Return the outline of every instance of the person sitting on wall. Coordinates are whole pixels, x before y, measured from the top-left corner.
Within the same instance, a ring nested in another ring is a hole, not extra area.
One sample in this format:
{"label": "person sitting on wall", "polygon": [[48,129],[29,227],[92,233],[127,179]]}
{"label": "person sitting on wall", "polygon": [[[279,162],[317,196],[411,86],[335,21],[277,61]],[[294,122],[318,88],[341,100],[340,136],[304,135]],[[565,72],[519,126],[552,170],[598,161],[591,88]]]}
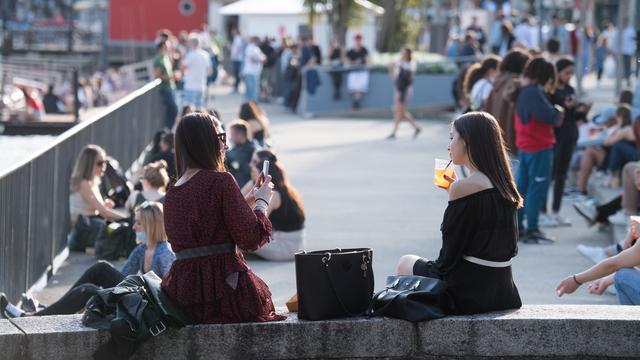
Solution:
{"label": "person sitting on wall", "polygon": [[106,220],[115,221],[127,218],[125,214],[113,210],[114,202],[109,199],[104,200],[99,190],[100,178],[104,173],[107,165],[107,156],[105,150],[91,143],[83,148],[75,163],[71,177],[70,186],[69,208],[72,228],[67,238],[68,246],[71,251],[84,251],[88,247],[93,247],[99,233]]}
{"label": "person sitting on wall", "polygon": [[0,316],[7,318],[12,318],[24,316],[37,316],[75,314],[83,310],[88,300],[102,288],[114,287],[129,275],[152,271],[162,278],[169,270],[175,259],[175,255],[168,242],[164,228],[163,205],[157,202],[149,201],[141,204],[135,211],[135,218],[134,229],[136,233],[136,239],[139,243],[129,256],[126,262],[120,271],[107,261],[98,262],[85,271],[67,293],[62,296],[59,300],[42,310],[35,312],[25,312],[9,302],[5,294],[0,293]]}

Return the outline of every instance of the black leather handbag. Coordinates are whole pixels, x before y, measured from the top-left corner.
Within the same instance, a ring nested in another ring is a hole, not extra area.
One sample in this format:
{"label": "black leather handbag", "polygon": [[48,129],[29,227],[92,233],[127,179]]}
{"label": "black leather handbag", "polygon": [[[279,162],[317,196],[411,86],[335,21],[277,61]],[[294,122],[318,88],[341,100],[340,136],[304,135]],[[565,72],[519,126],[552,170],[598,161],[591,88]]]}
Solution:
{"label": "black leather handbag", "polygon": [[383,316],[401,319],[414,322],[440,318],[444,317],[446,310],[450,305],[450,299],[446,292],[446,283],[442,280],[433,278],[411,275],[402,275],[400,276],[388,276],[386,288],[374,295],[372,306],[371,316]]}
{"label": "black leather handbag", "polygon": [[340,318],[365,315],[369,307],[374,287],[374,278],[372,268],[372,249],[366,248],[359,248],[355,249],[341,249],[306,252],[299,252],[295,254],[296,281],[299,305],[298,312],[299,319],[308,320],[319,320],[335,318]]}
{"label": "black leather handbag", "polygon": [[143,275],[130,275],[113,288],[101,289],[87,302],[86,309],[81,322],[86,326],[97,329],[109,330],[111,334],[109,341],[101,345],[95,352],[93,357],[98,360],[109,359],[129,359],[134,353],[139,344],[164,332],[169,326],[176,327],[181,327],[191,322],[177,306],[176,307],[161,289],[161,279],[151,271]]}

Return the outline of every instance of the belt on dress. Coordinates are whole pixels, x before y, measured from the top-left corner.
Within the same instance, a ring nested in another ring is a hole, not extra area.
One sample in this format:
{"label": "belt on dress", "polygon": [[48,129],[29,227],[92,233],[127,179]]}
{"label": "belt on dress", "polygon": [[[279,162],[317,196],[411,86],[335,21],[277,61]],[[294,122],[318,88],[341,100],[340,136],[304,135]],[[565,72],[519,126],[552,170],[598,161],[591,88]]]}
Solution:
{"label": "belt on dress", "polygon": [[227,253],[232,253],[236,251],[236,245],[233,243],[224,243],[220,244],[217,244],[205,246],[186,249],[180,251],[175,253],[176,260],[183,260],[200,257],[203,257],[211,255]]}
{"label": "belt on dress", "polygon": [[463,256],[464,259],[472,263],[474,263],[478,265],[496,268],[502,268],[511,266],[512,262],[511,259],[507,261],[501,262],[490,261],[470,256]]}

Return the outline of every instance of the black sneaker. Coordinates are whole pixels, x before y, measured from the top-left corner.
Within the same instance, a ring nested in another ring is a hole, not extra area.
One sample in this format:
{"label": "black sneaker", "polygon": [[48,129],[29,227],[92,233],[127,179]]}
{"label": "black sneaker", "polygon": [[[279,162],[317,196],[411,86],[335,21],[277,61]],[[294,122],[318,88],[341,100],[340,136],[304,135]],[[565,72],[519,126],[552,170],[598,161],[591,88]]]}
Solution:
{"label": "black sneaker", "polygon": [[24,312],[16,307],[10,303],[8,299],[4,293],[0,293],[0,316],[7,319],[20,317],[24,315]]}
{"label": "black sneaker", "polygon": [[555,244],[555,240],[548,237],[543,233],[539,230],[534,230],[532,231],[528,231],[522,239],[521,237],[521,241],[526,244],[547,245]]}

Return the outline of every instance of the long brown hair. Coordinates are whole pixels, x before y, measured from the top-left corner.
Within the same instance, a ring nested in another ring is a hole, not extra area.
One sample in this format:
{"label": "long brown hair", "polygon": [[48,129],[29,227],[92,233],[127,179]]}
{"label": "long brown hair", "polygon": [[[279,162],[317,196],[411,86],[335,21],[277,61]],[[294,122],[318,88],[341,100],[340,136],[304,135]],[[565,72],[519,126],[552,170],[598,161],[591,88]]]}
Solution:
{"label": "long brown hair", "polygon": [[489,178],[491,182],[504,198],[518,208],[523,207],[523,200],[516,187],[513,175],[509,165],[505,142],[502,133],[501,129],[496,119],[490,114],[486,112],[470,112],[459,117],[453,121],[453,126],[465,143],[467,149],[467,153],[472,165]]}
{"label": "long brown hair", "polygon": [[463,82],[463,88],[466,96],[469,96],[473,87],[475,83],[481,79],[491,70],[497,70],[500,64],[501,58],[495,55],[489,55],[479,63],[475,63],[470,66],[465,75]]}
{"label": "long brown hair", "polygon": [[[246,121],[250,121],[254,120],[258,122],[260,126],[264,133],[264,137],[265,139],[269,138],[269,133],[268,122],[266,114],[260,107],[258,104],[251,100],[250,101],[242,103],[239,111],[238,118]],[[252,139],[253,134],[249,135]]]}
{"label": "long brown hair", "polygon": [[97,145],[89,144],[82,149],[74,165],[73,171],[71,176],[70,187],[71,192],[75,192],[78,191],[81,181],[85,180],[95,185],[99,184],[99,179],[95,174],[97,165],[96,160],[100,154],[106,162],[106,153],[104,149]]}
{"label": "long brown hair", "polygon": [[275,154],[269,150],[260,150],[255,153],[260,161],[258,165],[258,170],[261,170],[265,160],[269,160],[269,173],[272,177],[272,182],[274,185],[274,189],[280,193],[283,199],[283,202],[287,201],[291,201],[294,210],[303,220],[305,216],[304,209],[300,195],[294,187],[290,184],[287,176],[284,170],[281,166]]}
{"label": "long brown hair", "polygon": [[176,170],[177,177],[179,178],[183,175],[187,168],[198,168],[208,170],[225,171],[224,158],[218,137],[221,126],[220,122],[214,117],[207,113],[201,112],[194,112],[186,115],[182,118],[177,127],[175,135],[175,148]]}

